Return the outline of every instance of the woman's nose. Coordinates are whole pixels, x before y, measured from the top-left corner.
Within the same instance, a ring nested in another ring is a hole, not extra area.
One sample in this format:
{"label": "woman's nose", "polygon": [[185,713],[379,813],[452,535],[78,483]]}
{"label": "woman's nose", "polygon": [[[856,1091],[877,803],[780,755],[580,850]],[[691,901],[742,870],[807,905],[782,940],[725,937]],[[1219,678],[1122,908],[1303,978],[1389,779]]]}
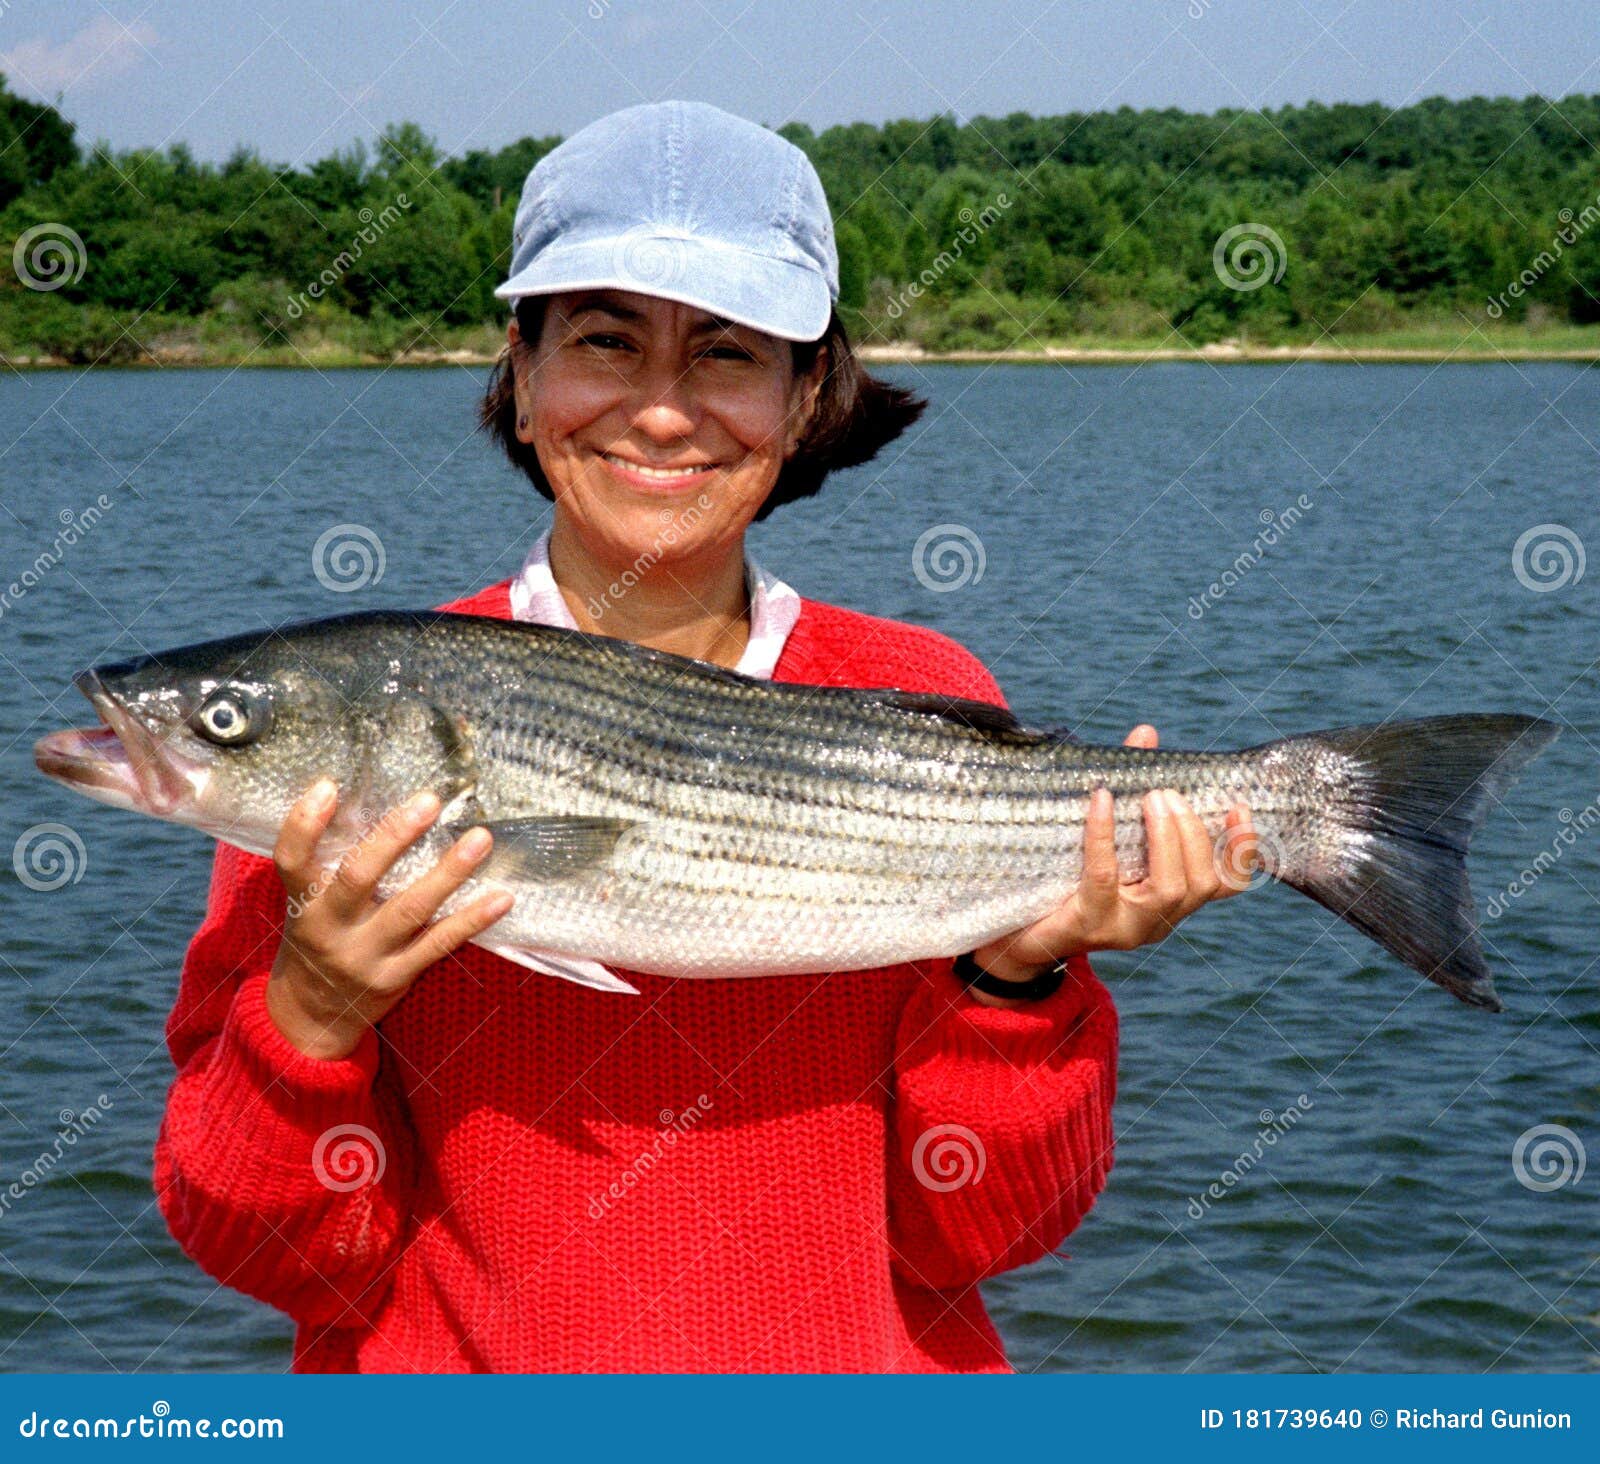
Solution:
{"label": "woman's nose", "polygon": [[653,439],[665,441],[681,438],[691,434],[697,425],[699,416],[692,385],[690,369],[683,363],[672,360],[648,365],[634,384],[631,416],[634,426]]}

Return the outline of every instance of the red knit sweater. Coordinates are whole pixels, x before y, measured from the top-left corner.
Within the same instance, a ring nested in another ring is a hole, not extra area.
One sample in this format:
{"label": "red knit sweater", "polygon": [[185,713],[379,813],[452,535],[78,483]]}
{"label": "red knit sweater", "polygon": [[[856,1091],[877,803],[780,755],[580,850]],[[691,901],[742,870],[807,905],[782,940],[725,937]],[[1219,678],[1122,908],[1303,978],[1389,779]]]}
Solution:
{"label": "red knit sweater", "polygon": [[[672,980],[628,971],[640,997],[607,995],[526,971],[470,945],[433,967],[347,1060],[300,1055],[271,1023],[263,992],[281,933],[285,898],[270,861],[220,846],[206,916],[189,949],[167,1035],[177,1069],[155,1155],[159,1204],[179,1244],[215,1278],[286,1311],[298,1324],[295,1368],[306,1371],[1006,1371],[1006,1360],[975,1283],[1053,1251],[1090,1208],[1111,1166],[1117,1027],[1110,996],[1081,959],[1058,994],[1027,1009],[991,1009],[970,998],[941,959],[870,971],[737,980]],[[998,687],[975,657],[939,634],[806,600],[777,667],[776,681],[934,691],[1000,702]],[[504,583],[448,608],[509,618]]]}

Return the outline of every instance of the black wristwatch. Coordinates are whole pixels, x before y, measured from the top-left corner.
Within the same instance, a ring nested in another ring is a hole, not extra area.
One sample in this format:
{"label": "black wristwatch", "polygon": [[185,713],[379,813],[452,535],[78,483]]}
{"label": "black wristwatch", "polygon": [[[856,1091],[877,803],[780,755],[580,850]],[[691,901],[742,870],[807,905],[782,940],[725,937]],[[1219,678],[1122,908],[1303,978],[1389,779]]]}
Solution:
{"label": "black wristwatch", "polygon": [[1053,995],[1060,989],[1067,975],[1066,963],[1062,962],[1024,981],[1008,981],[987,971],[977,964],[971,953],[963,953],[955,958],[952,969],[955,976],[968,988],[988,995],[1011,1000],[1041,1001]]}

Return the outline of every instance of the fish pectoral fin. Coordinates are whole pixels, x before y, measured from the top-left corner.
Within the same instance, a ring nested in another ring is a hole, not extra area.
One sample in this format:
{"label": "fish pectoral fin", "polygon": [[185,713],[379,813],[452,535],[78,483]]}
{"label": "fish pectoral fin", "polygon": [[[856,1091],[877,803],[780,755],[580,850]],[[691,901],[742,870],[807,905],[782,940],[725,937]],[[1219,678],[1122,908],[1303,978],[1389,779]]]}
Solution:
{"label": "fish pectoral fin", "polygon": [[602,964],[588,959],[508,945],[485,944],[484,948],[508,961],[531,970],[599,990],[625,994],[638,995],[638,989],[617,976]]}
{"label": "fish pectoral fin", "polygon": [[[481,825],[489,830],[496,843],[482,876],[503,881],[522,879],[537,881],[571,877],[609,858],[622,835],[637,826],[637,820],[586,816],[539,816],[487,822]],[[462,823],[452,831],[462,834],[472,825]]]}

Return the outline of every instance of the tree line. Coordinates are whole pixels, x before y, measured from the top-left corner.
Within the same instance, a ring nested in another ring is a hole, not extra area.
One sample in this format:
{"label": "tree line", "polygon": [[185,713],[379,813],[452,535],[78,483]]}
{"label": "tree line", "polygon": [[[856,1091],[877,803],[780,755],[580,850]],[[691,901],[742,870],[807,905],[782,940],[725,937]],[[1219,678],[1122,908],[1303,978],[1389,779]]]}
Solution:
{"label": "tree line", "polygon": [[[1036,346],[1053,342],[1203,343],[1236,336],[1270,342],[1381,335],[1431,323],[1499,331],[1600,323],[1600,97],[1431,99],[1399,109],[1356,103],[1194,113],[1173,109],[927,120],[779,130],[813,158],[836,214],[844,314],[857,337],[944,349]],[[243,146],[221,164],[199,162],[181,142],[158,150],[83,146],[57,110],[12,94],[0,77],[0,236],[15,266],[0,277],[0,351],[88,360],[128,360],[167,344],[285,359],[343,348],[378,354],[487,341],[505,314],[491,290],[506,271],[512,216],[525,174],[560,139],[525,137],[501,149],[447,157],[420,127],[406,122],[307,165],[276,166]]]}

